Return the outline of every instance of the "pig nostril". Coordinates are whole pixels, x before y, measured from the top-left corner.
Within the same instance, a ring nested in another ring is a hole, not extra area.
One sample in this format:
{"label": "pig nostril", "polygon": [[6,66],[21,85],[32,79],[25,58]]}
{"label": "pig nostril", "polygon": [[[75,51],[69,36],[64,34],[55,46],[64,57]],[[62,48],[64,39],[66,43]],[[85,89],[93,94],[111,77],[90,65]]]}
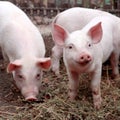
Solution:
{"label": "pig nostril", "polygon": [[81,57],[82,61],[84,58],[85,57]]}
{"label": "pig nostril", "polygon": [[91,57],[89,56],[87,56],[88,61],[91,61]]}
{"label": "pig nostril", "polygon": [[81,56],[80,59],[80,61],[83,61],[84,60],[84,56]]}

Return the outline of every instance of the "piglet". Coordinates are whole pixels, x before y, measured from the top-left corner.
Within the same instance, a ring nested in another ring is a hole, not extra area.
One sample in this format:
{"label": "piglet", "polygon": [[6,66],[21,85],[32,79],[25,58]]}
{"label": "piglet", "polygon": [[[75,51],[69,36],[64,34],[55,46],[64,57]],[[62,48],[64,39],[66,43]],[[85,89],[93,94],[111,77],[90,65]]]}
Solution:
{"label": "piglet", "polygon": [[13,77],[15,82],[17,86],[20,90],[22,94],[25,98],[25,100],[33,100],[31,101],[37,100],[37,97],[39,93],[42,78],[43,70],[48,70],[51,64],[51,59],[49,58],[45,58],[45,47],[43,39],[39,31],[23,11],[11,3],[9,2],[4,2],[0,1],[0,46],[2,50],[3,56],[4,58],[9,60],[9,63],[7,67],[7,71],[13,74]]}
{"label": "piglet", "polygon": [[54,24],[54,28],[53,35],[55,39],[54,39],[57,45],[61,46],[63,49],[63,57],[69,79],[69,96],[71,100],[75,99],[77,95],[79,84],[79,75],[86,72],[90,74],[91,76],[91,86],[93,98],[94,107],[98,109],[100,108],[102,99],[101,96],[100,84],[101,80],[102,64],[103,63],[110,57],[113,68],[114,74],[119,74],[118,69],[118,65],[117,67],[118,61],[119,55],[118,55],[116,50],[115,45],[117,46],[117,40],[114,44],[114,34],[115,36],[114,29],[116,24],[113,24],[116,22],[109,17],[104,16],[100,17],[97,17],[92,20],[84,27],[80,30],[77,30],[70,33],[70,32],[61,26],[57,24]]}
{"label": "piglet", "polygon": [[[59,62],[61,57],[63,53],[63,47],[57,44],[55,38],[53,34],[54,28],[54,24],[57,24],[64,27],[64,29],[65,29],[70,33],[76,30],[80,30],[81,29],[93,19],[96,17],[101,16],[107,16],[111,18],[113,21],[114,19],[114,24],[116,24],[115,29],[114,27],[114,31],[113,29],[115,35],[113,36],[114,38],[114,42],[117,43],[120,39],[119,33],[120,29],[120,18],[107,12],[99,10],[86,8],[76,7],[72,8],[71,8],[64,11],[58,14],[54,19],[52,23],[52,35],[53,41],[55,44],[53,48],[52,49],[52,67],[51,65],[52,70],[55,74],[56,75],[59,77],[60,76],[59,67],[60,69],[59,65],[60,66]],[[116,46],[117,50],[117,54],[119,54],[119,50],[120,52],[118,45]],[[116,75],[115,76],[113,72],[113,77],[117,76]],[[116,45],[115,43],[114,45]],[[120,42],[119,43],[120,45]]]}

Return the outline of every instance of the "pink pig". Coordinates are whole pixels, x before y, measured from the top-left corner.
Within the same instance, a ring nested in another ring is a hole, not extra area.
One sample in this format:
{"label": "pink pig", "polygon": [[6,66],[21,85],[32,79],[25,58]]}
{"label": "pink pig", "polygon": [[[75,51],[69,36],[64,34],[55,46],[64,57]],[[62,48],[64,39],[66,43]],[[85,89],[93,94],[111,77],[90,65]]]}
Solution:
{"label": "pink pig", "polygon": [[[53,34],[54,30],[54,24],[57,24],[64,27],[67,31],[71,33],[72,32],[76,30],[80,30],[81,29],[94,18],[98,16],[108,16],[113,20],[114,20],[115,25],[116,23],[116,28],[113,30],[116,32],[116,36],[114,36],[115,41],[118,43],[117,41],[119,41],[120,37],[120,36],[117,35],[119,35],[120,27],[120,19],[117,17],[107,12],[102,11],[98,10],[90,9],[86,8],[74,7],[76,8],[71,8],[62,12],[55,17],[52,24],[52,34],[53,40],[55,44],[55,45],[52,49],[52,67],[53,73],[54,71],[57,76],[60,76],[59,69],[59,61],[62,55],[63,51],[63,47],[57,44],[55,39],[56,39]],[[117,51],[119,52],[119,47]],[[113,75],[114,76],[115,76],[114,72]],[[117,69],[116,72],[117,74]],[[118,52],[117,54],[119,54]]]}
{"label": "pink pig", "polygon": [[117,26],[118,25],[114,23],[116,22],[110,18],[112,17],[101,16],[103,17],[97,17],[92,20],[84,27],[80,30],[72,31],[74,32],[69,32],[68,30],[57,24],[53,24],[54,29],[53,34],[55,43],[63,48],[63,57],[64,61],[67,71],[69,79],[69,96],[72,101],[77,95],[79,84],[79,76],[80,74],[85,72],[90,73],[91,77],[91,86],[93,98],[94,107],[98,109],[100,108],[102,99],[101,96],[100,85],[101,79],[102,63],[105,62],[110,56],[111,63],[113,68],[113,72],[115,75],[119,75],[118,68],[119,55],[117,52],[118,46],[119,46],[117,41],[114,42],[114,39],[118,33],[114,32],[114,31]]}
{"label": "pink pig", "polygon": [[10,62],[8,65],[7,70],[8,72],[12,72],[13,76],[14,79],[17,86],[20,90],[22,94],[25,98],[27,100],[37,100],[37,96],[40,88],[43,71],[49,69],[51,62],[50,58],[45,58],[45,47],[43,39],[39,31],[33,24],[24,12],[10,2],[0,2],[0,44],[4,58],[9,60]]}

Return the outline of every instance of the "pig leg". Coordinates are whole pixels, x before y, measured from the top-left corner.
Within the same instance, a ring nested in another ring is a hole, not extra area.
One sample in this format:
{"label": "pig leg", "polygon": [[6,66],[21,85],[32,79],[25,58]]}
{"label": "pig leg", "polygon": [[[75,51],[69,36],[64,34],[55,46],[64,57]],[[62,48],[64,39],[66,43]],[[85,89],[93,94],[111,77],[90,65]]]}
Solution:
{"label": "pig leg", "polygon": [[54,72],[56,76],[60,77],[59,67],[60,65],[60,59],[63,53],[63,48],[57,45],[55,45],[52,49],[52,71]]}
{"label": "pig leg", "polygon": [[101,74],[102,64],[101,62],[101,66],[100,66],[96,69],[97,70],[93,72],[92,75],[91,87],[92,91],[93,99],[94,106],[97,110],[98,109],[100,108],[102,99],[101,96],[100,84],[101,80]]}
{"label": "pig leg", "polygon": [[112,78],[120,77],[119,76],[119,70],[118,66],[119,60],[119,52],[118,51],[120,50],[116,51],[118,50],[114,51],[113,52],[110,57],[110,59],[112,70]]}
{"label": "pig leg", "polygon": [[71,71],[71,73],[70,71],[68,75],[69,77],[69,93],[68,93],[70,100],[74,100],[76,97],[78,92],[79,82],[79,74],[77,72]]}

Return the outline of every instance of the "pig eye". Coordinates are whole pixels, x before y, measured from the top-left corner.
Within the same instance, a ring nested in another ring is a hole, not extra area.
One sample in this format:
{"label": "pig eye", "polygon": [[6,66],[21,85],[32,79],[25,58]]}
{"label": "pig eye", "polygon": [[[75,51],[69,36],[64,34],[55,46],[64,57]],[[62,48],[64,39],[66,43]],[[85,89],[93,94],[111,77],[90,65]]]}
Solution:
{"label": "pig eye", "polygon": [[23,76],[22,75],[18,75],[18,78],[23,79]]}
{"label": "pig eye", "polygon": [[91,43],[88,43],[88,46],[89,48],[93,46],[92,45]]}
{"label": "pig eye", "polygon": [[41,76],[42,75],[38,74],[36,75],[36,79],[38,79],[39,80]]}
{"label": "pig eye", "polygon": [[71,49],[74,47],[71,45],[69,45],[68,48]]}

